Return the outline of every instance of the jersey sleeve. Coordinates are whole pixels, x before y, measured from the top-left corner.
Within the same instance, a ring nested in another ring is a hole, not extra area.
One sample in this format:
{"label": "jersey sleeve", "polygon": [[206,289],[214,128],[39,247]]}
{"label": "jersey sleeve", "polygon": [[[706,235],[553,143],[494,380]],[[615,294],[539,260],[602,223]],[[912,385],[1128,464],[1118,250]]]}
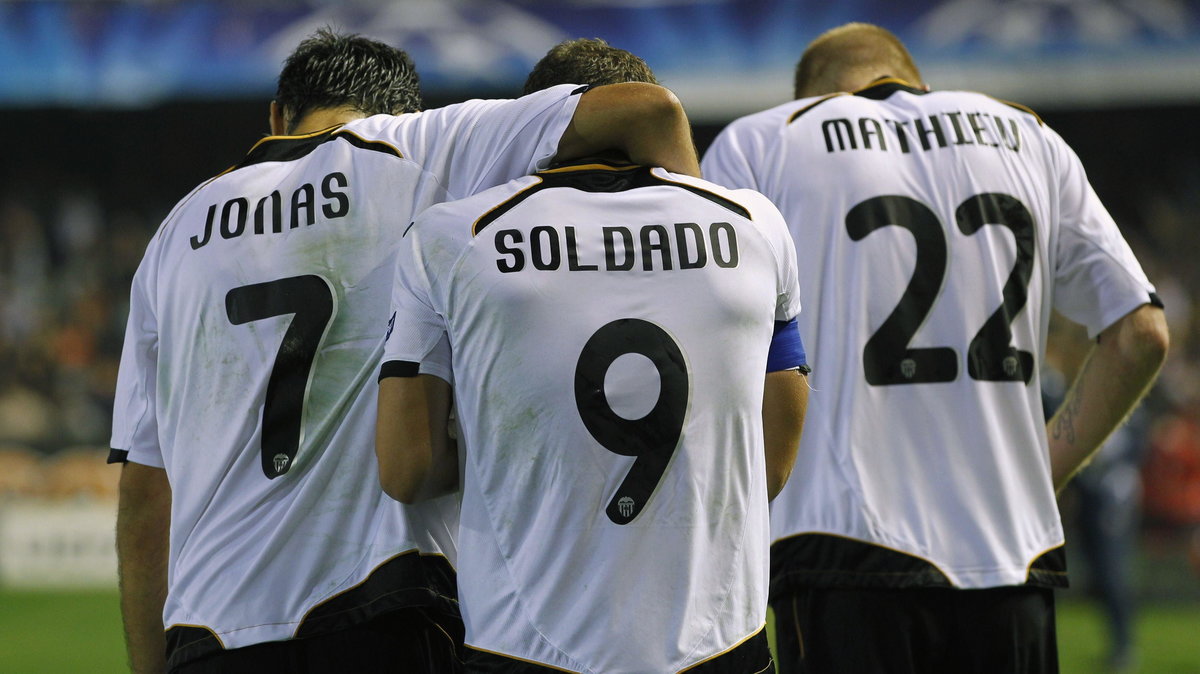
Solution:
{"label": "jersey sleeve", "polygon": [[572,119],[585,86],[559,85],[518,99],[506,100],[473,100],[421,113],[420,124],[405,127],[413,136],[407,142],[417,153],[415,159],[442,181],[450,200],[463,198],[548,166],[556,154],[562,136]]}
{"label": "jersey sleeve", "polygon": [[751,137],[736,121],[720,133],[705,153],[701,163],[701,172],[705,179],[717,184],[732,188],[762,189],[750,161]]}
{"label": "jersey sleeve", "polygon": [[414,376],[418,374],[431,374],[450,382],[452,378],[449,344],[446,335],[446,325],[442,316],[434,309],[430,296],[430,284],[414,225],[404,238],[397,256],[391,303],[392,311],[386,333],[380,379],[393,376]]}
{"label": "jersey sleeve", "polygon": [[1056,147],[1060,182],[1059,223],[1054,272],[1055,281],[1053,301],[1055,308],[1068,318],[1085,326],[1091,338],[1140,305],[1156,301],[1152,296],[1154,289],[1114,221],[1095,193],[1077,156],[1052,130],[1050,139]]}
{"label": "jersey sleeve", "polygon": [[119,368],[115,395],[109,463],[131,462],[159,468],[165,467],[158,438],[158,425],[156,413],[156,395],[158,340],[158,325],[154,307],[152,281],[154,274],[152,256],[148,253],[133,280],[127,324]]}

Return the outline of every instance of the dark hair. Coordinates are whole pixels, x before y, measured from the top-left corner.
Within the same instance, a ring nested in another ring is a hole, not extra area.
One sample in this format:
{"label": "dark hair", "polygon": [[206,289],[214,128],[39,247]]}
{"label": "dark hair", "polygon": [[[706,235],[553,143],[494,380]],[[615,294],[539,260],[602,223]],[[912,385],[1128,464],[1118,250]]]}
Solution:
{"label": "dark hair", "polygon": [[582,38],[562,42],[550,49],[547,53],[535,66],[525,82],[523,95],[565,83],[598,85],[632,82],[658,83],[653,73],[644,60],[625,50],[613,47],[603,40]]}
{"label": "dark hair", "polygon": [[282,108],[288,132],[293,131],[301,118],[312,110],[348,106],[365,114],[398,114],[421,110],[421,101],[418,77],[413,61],[403,50],[356,35],[340,34],[324,27],[301,42],[294,52],[288,57],[280,74],[275,100]]}

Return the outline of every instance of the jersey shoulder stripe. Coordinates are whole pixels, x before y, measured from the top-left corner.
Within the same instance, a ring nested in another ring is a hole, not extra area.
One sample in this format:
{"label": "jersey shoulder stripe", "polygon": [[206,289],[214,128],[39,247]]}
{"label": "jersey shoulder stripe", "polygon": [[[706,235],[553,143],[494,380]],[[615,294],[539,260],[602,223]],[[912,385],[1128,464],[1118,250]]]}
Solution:
{"label": "jersey shoulder stripe", "polygon": [[339,125],[313,133],[297,136],[269,136],[257,142],[240,162],[225,171],[221,175],[260,163],[293,161],[305,157],[321,145],[332,140],[344,140],[359,148],[383,153],[402,159],[403,155],[396,147],[383,141],[367,139],[352,131],[343,129]]}
{"label": "jersey shoulder stripe", "polygon": [[846,95],[845,91],[826,95],[799,109],[788,118],[786,124],[790,124],[803,115],[823,103],[834,98]]}
{"label": "jersey shoulder stripe", "polygon": [[655,175],[649,167],[636,165],[628,166],[614,166],[606,164],[593,163],[550,169],[533,174],[539,180],[518,192],[480,217],[474,224],[472,231],[475,236],[491,223],[540,190],[559,187],[571,188],[594,193],[613,193],[645,187],[664,186],[679,187],[709,200],[746,219],[752,219],[749,210],[736,202],[710,191],[688,183],[674,181]]}
{"label": "jersey shoulder stripe", "polygon": [[1033,116],[1036,120],[1039,126],[1045,126],[1045,123],[1039,115],[1032,109],[1022,104],[1001,99],[989,96],[989,98],[1008,106]]}

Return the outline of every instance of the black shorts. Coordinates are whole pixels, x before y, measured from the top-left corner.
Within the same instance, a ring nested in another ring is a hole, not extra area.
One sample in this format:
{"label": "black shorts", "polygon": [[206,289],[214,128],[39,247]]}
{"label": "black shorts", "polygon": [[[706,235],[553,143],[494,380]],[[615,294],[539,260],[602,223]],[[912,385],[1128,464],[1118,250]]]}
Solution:
{"label": "black shorts", "polygon": [[454,620],[440,620],[420,609],[404,609],[384,614],[364,624],[318,636],[257,644],[241,648],[220,651],[185,663],[171,670],[171,674],[324,674],[332,672],[377,673],[454,674],[462,671],[462,643],[461,622],[456,629]]}
{"label": "black shorts", "polygon": [[1058,672],[1053,591],[1045,587],[1019,586],[974,590],[935,588],[876,589],[804,588],[773,597],[771,605],[776,615],[777,668],[781,674],[926,674],[932,672],[960,672],[976,674],[1054,674]]}

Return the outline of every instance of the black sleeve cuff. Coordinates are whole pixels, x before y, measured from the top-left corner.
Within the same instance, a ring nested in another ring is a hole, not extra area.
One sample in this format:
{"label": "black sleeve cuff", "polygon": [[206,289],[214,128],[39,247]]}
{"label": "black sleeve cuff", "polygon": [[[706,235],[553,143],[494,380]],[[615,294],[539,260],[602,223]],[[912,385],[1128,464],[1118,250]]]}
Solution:
{"label": "black sleeve cuff", "polygon": [[120,449],[111,448],[106,461],[107,464],[122,463],[128,463],[128,451]]}
{"label": "black sleeve cuff", "polygon": [[416,377],[419,373],[419,364],[415,362],[403,361],[386,361],[381,367],[378,380],[381,381],[386,378],[395,377]]}

